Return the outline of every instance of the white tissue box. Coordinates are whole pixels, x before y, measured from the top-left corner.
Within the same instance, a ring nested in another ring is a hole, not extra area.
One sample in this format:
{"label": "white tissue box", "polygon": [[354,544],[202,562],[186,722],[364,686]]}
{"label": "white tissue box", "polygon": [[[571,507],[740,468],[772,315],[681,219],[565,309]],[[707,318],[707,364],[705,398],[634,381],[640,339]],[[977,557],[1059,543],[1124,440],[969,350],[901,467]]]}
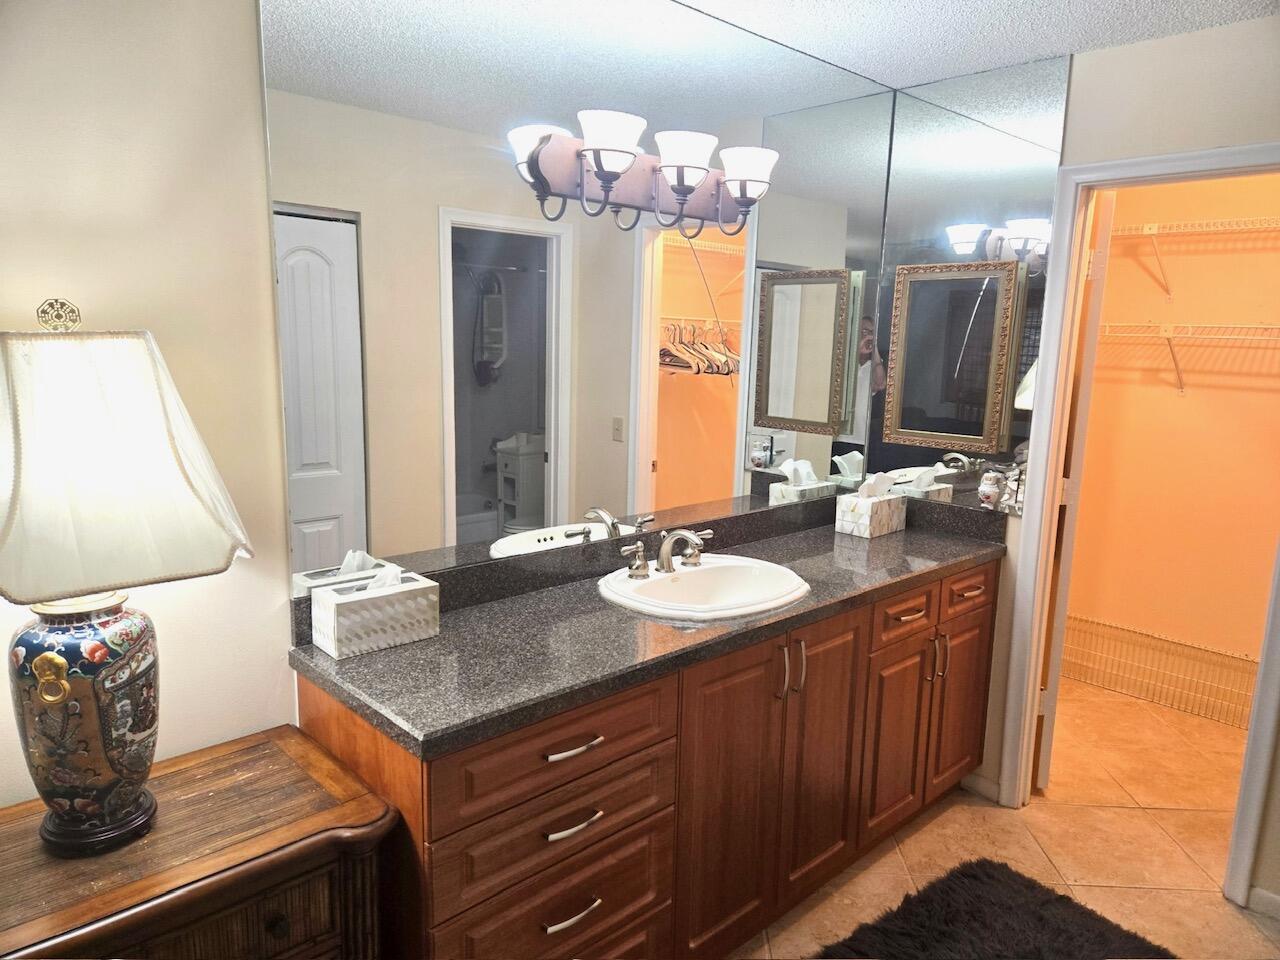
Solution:
{"label": "white tissue box", "polygon": [[830,496],[836,492],[836,486],[833,482],[821,481],[801,484],[792,484],[785,482],[770,484],[769,489],[769,501],[771,505],[790,503]]}
{"label": "white tissue box", "polygon": [[918,488],[908,484],[893,488],[895,492],[900,492],[906,496],[942,502],[951,502],[954,488],[951,484],[936,483],[924,488]]}
{"label": "white tissue box", "polygon": [[439,588],[438,583],[404,570],[399,584],[381,587],[358,583],[312,589],[312,638],[316,646],[333,657],[339,659],[414,642],[436,636],[439,631]]}
{"label": "white tissue box", "polygon": [[316,588],[333,586],[370,579],[387,565],[379,559],[371,569],[341,573],[340,566],[334,566],[296,573],[292,577],[292,597],[296,599],[308,596]]}
{"label": "white tissue box", "polygon": [[904,529],[906,522],[906,499],[894,491],[878,497],[860,497],[855,494],[848,494],[837,497],[835,531],[865,538],[872,538]]}

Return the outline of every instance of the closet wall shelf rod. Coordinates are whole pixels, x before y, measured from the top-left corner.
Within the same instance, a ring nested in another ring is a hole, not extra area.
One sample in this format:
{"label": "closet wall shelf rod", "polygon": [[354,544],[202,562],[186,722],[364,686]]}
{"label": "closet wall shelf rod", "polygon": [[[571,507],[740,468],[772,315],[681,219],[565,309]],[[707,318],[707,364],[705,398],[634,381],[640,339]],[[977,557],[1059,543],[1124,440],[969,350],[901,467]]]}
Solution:
{"label": "closet wall shelf rod", "polygon": [[745,255],[744,246],[710,240],[684,238],[675,231],[663,231],[663,243],[686,249],[691,246],[695,249],[704,251],[724,254],[741,257]]}
{"label": "closet wall shelf rod", "polygon": [[1173,236],[1203,234],[1224,234],[1280,232],[1280,217],[1261,217],[1259,218],[1244,218],[1137,224],[1117,227],[1112,230],[1112,237]]}
{"label": "closet wall shelf rod", "polygon": [[680,322],[718,323],[726,325],[741,324],[741,319],[720,320],[722,319],[712,316],[698,316],[666,314],[660,314],[660,319],[665,321]]}
{"label": "closet wall shelf rod", "polygon": [[1104,336],[1115,338],[1147,338],[1241,342],[1262,342],[1280,345],[1280,325],[1167,324],[1105,323],[1102,331]]}

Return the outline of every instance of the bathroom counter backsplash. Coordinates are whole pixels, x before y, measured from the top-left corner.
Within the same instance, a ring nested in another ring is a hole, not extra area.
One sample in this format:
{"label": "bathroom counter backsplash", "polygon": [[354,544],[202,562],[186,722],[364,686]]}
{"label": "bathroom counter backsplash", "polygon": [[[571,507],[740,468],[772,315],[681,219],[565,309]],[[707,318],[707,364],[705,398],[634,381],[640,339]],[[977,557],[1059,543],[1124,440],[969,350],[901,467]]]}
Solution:
{"label": "bathroom counter backsplash", "polygon": [[987,539],[910,524],[905,531],[869,540],[836,534],[832,525],[815,527],[718,551],[755,557],[788,566],[811,585],[810,594],[788,607],[753,617],[689,626],[647,619],[607,603],[599,595],[594,577],[445,612],[438,637],[337,662],[310,644],[291,649],[290,664],[302,676],[341,701],[407,749],[430,760],[605,695],[913,586],[1004,555],[1005,547],[988,534]]}

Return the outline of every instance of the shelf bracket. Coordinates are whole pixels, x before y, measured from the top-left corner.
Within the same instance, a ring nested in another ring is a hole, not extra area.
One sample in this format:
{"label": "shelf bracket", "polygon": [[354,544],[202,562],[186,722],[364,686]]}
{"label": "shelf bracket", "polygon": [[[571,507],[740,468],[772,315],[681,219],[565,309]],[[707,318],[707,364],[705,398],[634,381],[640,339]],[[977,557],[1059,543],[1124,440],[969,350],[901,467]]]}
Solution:
{"label": "shelf bracket", "polygon": [[1165,335],[1164,338],[1170,353],[1177,381],[1177,388],[1180,395],[1185,395],[1185,384],[1172,335]]}
{"label": "shelf bracket", "polygon": [[1144,231],[1149,237],[1160,275],[1160,285],[1164,291],[1168,301],[1172,301],[1173,297],[1167,273],[1161,255],[1155,231],[1156,225],[1144,225]]}

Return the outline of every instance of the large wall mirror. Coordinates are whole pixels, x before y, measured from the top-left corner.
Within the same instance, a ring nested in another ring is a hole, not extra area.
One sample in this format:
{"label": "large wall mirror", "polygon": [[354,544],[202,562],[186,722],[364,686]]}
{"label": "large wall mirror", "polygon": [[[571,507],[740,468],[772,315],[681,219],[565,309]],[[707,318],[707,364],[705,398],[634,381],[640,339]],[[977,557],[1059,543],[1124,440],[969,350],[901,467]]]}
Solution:
{"label": "large wall mirror", "polygon": [[959,452],[992,454],[1006,448],[1010,424],[1010,365],[1019,333],[1026,268],[1023,263],[998,261],[961,264],[902,265],[896,270],[888,363],[883,436],[886,442],[931,447],[944,446]]}
{"label": "large wall mirror", "polygon": [[769,272],[762,278],[759,310],[755,425],[834,436],[844,415],[846,356],[848,350],[850,315],[854,302],[850,273],[843,270]]}

